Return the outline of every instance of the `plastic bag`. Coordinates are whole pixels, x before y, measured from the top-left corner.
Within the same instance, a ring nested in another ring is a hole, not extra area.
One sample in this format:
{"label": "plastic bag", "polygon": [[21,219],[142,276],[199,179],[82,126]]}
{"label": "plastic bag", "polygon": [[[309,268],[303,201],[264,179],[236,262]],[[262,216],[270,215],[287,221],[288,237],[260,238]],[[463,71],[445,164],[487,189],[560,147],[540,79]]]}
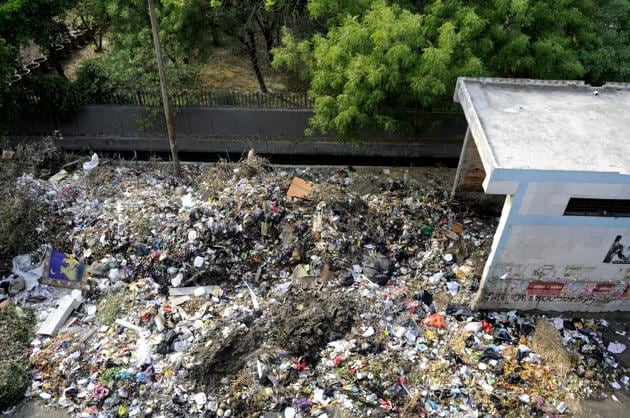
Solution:
{"label": "plastic bag", "polygon": [[141,336],[137,342],[136,353],[136,363],[138,367],[152,363],[152,355],[150,347],[145,337]]}
{"label": "plastic bag", "polygon": [[92,156],[90,161],[83,163],[83,169],[88,172],[92,170],[97,167],[99,163],[99,158],[98,156],[95,152]]}
{"label": "plastic bag", "polygon": [[36,287],[39,283],[39,279],[42,277],[44,268],[43,260],[37,265],[33,265],[32,256],[28,254],[23,255],[19,255],[13,258],[12,263],[13,265],[12,270],[13,274],[23,278],[25,282],[25,291],[29,291]]}

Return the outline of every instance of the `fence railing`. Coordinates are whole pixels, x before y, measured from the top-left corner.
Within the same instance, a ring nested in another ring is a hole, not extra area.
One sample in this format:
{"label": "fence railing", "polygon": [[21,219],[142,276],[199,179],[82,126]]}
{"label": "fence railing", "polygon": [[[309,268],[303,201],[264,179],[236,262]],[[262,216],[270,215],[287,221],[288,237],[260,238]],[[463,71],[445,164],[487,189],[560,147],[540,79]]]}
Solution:
{"label": "fence railing", "polygon": [[[315,101],[305,93],[248,93],[232,92],[200,91],[198,92],[187,92],[170,94],[171,105],[177,107],[228,107],[251,108],[284,109],[312,109]],[[73,92],[65,99],[78,105],[103,104],[134,105],[150,107],[156,107],[161,105],[161,97],[159,92],[151,92],[140,91],[121,94],[116,93],[106,94],[84,94],[80,92]],[[41,99],[35,93],[25,90],[19,96],[19,103],[27,105],[37,105]]]}

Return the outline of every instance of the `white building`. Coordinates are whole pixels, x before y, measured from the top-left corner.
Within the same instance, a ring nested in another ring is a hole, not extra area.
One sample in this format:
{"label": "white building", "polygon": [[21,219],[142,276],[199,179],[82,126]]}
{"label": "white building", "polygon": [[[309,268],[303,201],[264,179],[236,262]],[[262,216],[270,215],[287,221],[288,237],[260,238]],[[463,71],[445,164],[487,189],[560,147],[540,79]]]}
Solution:
{"label": "white building", "polygon": [[463,107],[468,127],[454,188],[454,194],[482,190],[487,194],[506,195],[501,217],[474,304],[476,308],[504,308],[567,311],[601,311],[630,310],[630,84],[609,83],[601,87],[592,87],[579,81],[557,81],[475,78],[459,78],[453,98]]}

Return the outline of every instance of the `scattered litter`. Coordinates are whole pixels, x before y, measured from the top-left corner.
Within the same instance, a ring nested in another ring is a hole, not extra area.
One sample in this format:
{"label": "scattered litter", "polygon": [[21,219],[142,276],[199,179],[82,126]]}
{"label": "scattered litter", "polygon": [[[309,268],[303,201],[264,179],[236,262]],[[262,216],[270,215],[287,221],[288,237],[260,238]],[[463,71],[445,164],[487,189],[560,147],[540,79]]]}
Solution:
{"label": "scattered litter", "polygon": [[[44,271],[44,262],[42,262],[35,264],[32,259],[31,255],[27,254],[25,255],[20,255],[13,258],[12,263],[12,273],[23,279],[24,285],[20,291],[24,290],[29,291],[36,287]],[[11,293],[18,293],[17,290]]]}
{"label": "scattered litter", "polygon": [[221,162],[211,166],[184,165],[182,180],[170,177],[170,166],[149,167],[108,161],[78,170],[55,182],[31,177],[20,179],[58,220],[55,247],[45,268],[34,253],[14,261],[14,272],[3,279],[7,304],[31,308],[40,324],[28,351],[32,380],[28,393],[51,406],[62,406],[71,416],[303,417],[384,416],[537,416],[574,413],[574,400],[630,386],[628,374],[611,353],[617,346],[602,342],[607,324],[598,320],[553,318],[514,312],[472,311],[469,304],[475,294],[496,226],[494,222],[449,203],[449,190],[394,169],[366,171],[352,168],[322,169],[276,168],[254,153],[239,163]]}
{"label": "scattered litter", "polygon": [[610,342],[608,345],[607,350],[612,353],[617,354],[623,353],[626,349],[627,347],[625,344],[617,342]]}
{"label": "scattered litter", "polygon": [[12,160],[15,154],[15,152],[16,151],[3,149],[2,152],[2,160]]}
{"label": "scattered litter", "polygon": [[51,177],[49,179],[50,182],[53,183],[58,183],[62,180],[66,178],[69,174],[65,169],[63,169],[61,170]]}

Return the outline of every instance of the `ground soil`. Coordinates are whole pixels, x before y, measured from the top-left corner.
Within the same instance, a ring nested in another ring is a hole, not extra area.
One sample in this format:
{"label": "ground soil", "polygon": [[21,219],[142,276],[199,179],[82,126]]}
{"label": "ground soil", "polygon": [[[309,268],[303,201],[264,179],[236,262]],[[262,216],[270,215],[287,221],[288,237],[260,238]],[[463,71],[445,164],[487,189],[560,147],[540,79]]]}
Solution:
{"label": "ground soil", "polygon": [[[202,66],[198,74],[198,85],[200,90],[247,92],[257,92],[261,89],[255,75],[251,62],[242,45],[226,37],[221,45],[214,47],[210,58],[206,64]],[[301,92],[306,90],[307,86],[294,75],[286,72],[273,69],[265,51],[261,48],[258,55],[258,60],[269,92]],[[95,58],[107,52],[109,45],[106,38],[104,40],[103,52],[99,53],[94,52],[94,45],[90,43],[78,50],[74,51],[70,57],[65,59],[62,64],[66,77],[71,80],[76,80],[76,71],[85,60]],[[261,38],[258,43],[263,46]]]}
{"label": "ground soil", "polygon": [[70,57],[67,58],[62,61],[62,67],[67,78],[72,81],[76,81],[76,73],[82,62],[88,59],[96,58],[106,52],[109,46],[107,40],[103,39],[103,51],[99,53],[95,52],[94,44],[91,42],[81,48],[81,49],[73,51]]}
{"label": "ground soil", "polygon": [[318,362],[321,349],[329,342],[337,339],[351,328],[356,311],[354,302],[338,293],[327,291],[319,291],[316,278],[306,277],[302,279],[303,286],[295,286],[282,297],[278,298],[278,302],[269,315],[256,319],[248,329],[235,330],[224,339],[216,342],[204,353],[202,363],[194,372],[196,379],[202,384],[211,387],[218,384],[221,379],[237,374],[249,359],[265,351],[285,350],[293,356],[305,360],[309,365]]}
{"label": "ground soil", "polygon": [[[221,46],[214,47],[211,58],[202,68],[199,73],[199,88],[203,90],[247,92],[261,91],[250,60],[240,44],[226,38]],[[270,92],[298,92],[306,90],[306,86],[293,75],[286,72],[276,70],[272,68],[265,52],[261,50],[258,54],[258,60],[267,87]]]}

